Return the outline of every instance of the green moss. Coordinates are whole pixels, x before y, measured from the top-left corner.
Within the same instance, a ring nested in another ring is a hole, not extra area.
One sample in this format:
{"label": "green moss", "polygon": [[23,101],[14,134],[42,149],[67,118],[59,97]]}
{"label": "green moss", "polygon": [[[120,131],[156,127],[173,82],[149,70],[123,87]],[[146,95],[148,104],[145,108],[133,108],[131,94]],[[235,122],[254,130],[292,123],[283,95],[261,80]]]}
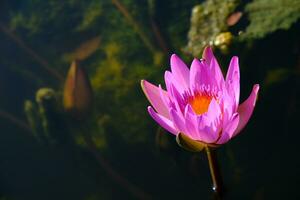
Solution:
{"label": "green moss", "polygon": [[271,33],[278,30],[286,30],[290,28],[300,17],[300,4],[298,0],[274,0],[270,2],[269,0],[255,0],[247,5],[245,10],[247,11],[250,23],[246,30],[244,37],[247,38],[262,38]]}
{"label": "green moss", "polygon": [[191,54],[196,57],[199,57],[204,47],[208,45],[213,45],[215,39],[217,35],[228,30],[228,26],[226,22],[228,16],[235,10],[238,5],[239,0],[207,0],[202,3],[194,7],[192,11],[191,22],[190,29],[188,35],[188,43],[185,49],[185,51]]}

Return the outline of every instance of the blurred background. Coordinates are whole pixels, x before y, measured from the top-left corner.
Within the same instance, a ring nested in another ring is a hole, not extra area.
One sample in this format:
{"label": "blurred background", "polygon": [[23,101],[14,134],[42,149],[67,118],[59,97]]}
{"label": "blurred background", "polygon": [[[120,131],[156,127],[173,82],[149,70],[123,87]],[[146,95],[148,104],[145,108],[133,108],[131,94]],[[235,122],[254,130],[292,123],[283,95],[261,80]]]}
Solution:
{"label": "blurred background", "polygon": [[254,0],[250,1],[228,0],[191,0],[187,1],[155,0],[67,0],[63,1],[53,0],[1,0],[0,5],[0,200],[70,199],[74,200],[125,199],[212,199],[211,184],[207,160],[205,153],[190,153],[178,147],[174,137],[158,127],[145,110],[149,104],[140,87],[140,79],[146,79],[156,84],[163,83],[163,72],[169,69],[169,58],[172,53],[176,53],[189,65],[194,57],[200,58],[205,45],[212,45],[217,58],[226,73],[231,56],[236,55],[240,57],[241,83],[241,103],[250,94],[253,84],[259,83],[261,88],[255,111],[248,125],[239,136],[217,150],[226,189],[225,199],[299,199],[300,165],[298,144],[300,139],[298,127],[300,120],[300,2],[296,0]]}

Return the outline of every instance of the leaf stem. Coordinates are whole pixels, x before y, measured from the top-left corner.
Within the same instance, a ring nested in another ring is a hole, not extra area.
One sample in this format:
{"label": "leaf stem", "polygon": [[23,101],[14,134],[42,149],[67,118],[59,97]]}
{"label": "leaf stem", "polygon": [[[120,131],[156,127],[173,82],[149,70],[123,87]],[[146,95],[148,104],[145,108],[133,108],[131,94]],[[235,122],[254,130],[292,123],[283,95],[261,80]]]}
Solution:
{"label": "leaf stem", "polygon": [[216,199],[222,199],[223,191],[223,186],[222,179],[220,171],[217,160],[217,158],[216,154],[210,147],[206,146],[205,149],[207,155],[209,166],[210,171],[213,185],[212,188],[216,196]]}

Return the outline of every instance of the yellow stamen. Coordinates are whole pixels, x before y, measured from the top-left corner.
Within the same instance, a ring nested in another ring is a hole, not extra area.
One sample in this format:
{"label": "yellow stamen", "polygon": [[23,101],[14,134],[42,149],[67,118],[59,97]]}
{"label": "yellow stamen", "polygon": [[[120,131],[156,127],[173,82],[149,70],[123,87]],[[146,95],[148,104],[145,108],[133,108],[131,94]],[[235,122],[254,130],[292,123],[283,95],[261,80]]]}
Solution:
{"label": "yellow stamen", "polygon": [[207,112],[209,106],[212,99],[212,97],[205,95],[197,95],[195,96],[189,100],[189,104],[190,104],[194,111],[197,115],[200,115],[206,112]]}

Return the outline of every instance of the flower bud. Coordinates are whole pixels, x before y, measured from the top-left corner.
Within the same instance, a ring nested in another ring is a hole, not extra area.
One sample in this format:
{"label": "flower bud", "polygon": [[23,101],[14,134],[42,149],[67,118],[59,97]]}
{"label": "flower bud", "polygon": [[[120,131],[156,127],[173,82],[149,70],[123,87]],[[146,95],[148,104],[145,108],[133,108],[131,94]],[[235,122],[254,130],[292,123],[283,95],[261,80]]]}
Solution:
{"label": "flower bud", "polygon": [[87,75],[84,70],[80,67],[78,62],[77,61],[73,61],[67,75],[64,88],[63,99],[63,103],[64,109],[74,117],[78,119],[82,119],[83,118],[88,114],[91,109],[93,94],[90,82]]}

